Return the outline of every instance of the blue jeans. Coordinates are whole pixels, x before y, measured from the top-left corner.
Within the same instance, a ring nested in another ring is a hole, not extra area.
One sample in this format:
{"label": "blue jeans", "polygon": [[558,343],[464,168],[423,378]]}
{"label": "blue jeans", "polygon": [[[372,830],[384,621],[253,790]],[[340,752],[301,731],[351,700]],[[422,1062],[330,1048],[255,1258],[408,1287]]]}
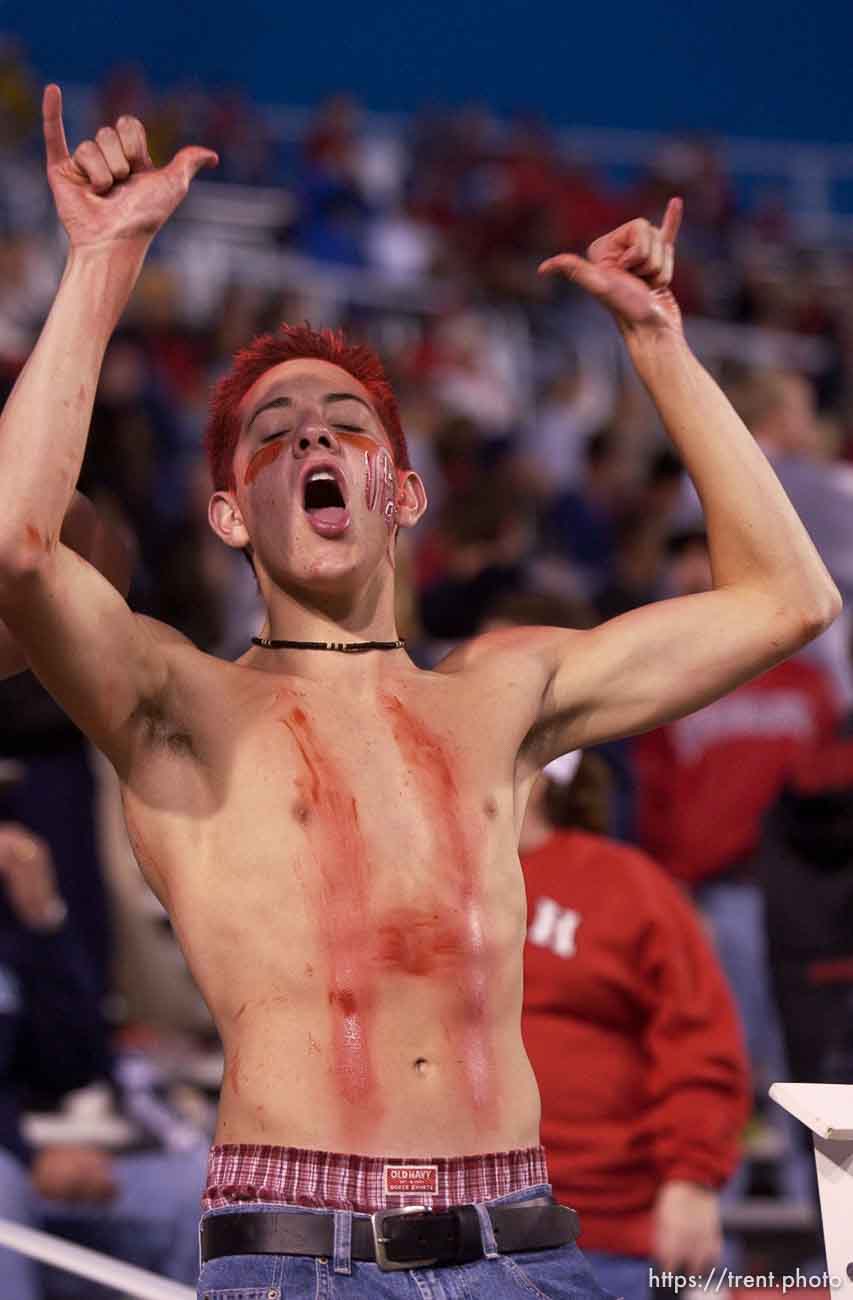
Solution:
{"label": "blue jeans", "polygon": [[[198,1300],[344,1300],[480,1300],[611,1300],[610,1294],[598,1285],[581,1253],[574,1245],[515,1254],[498,1255],[485,1206],[523,1201],[552,1194],[550,1185],[544,1184],[514,1192],[478,1206],[485,1258],[468,1264],[390,1272],[381,1270],[375,1263],[352,1260],[350,1252],[351,1219],[369,1217],[349,1211],[335,1211],[335,1249],[331,1258],[260,1255],[216,1257],[204,1265],[199,1279]],[[303,1208],[264,1204],[250,1204],[214,1210],[209,1214],[277,1211]]]}
{"label": "blue jeans", "polygon": [[602,1251],[586,1251],[585,1256],[594,1274],[601,1284],[609,1291],[625,1300],[650,1300],[650,1271],[653,1262],[648,1258],[632,1257]]}

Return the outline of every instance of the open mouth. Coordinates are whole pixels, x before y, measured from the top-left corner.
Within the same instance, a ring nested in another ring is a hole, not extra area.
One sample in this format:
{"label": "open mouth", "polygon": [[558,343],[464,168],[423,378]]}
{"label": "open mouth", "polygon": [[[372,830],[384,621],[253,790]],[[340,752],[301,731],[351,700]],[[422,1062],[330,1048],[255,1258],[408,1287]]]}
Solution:
{"label": "open mouth", "polygon": [[313,528],[323,536],[337,536],[343,533],[350,523],[350,516],[339,480],[329,469],[317,468],[308,474],[303,483],[303,506]]}

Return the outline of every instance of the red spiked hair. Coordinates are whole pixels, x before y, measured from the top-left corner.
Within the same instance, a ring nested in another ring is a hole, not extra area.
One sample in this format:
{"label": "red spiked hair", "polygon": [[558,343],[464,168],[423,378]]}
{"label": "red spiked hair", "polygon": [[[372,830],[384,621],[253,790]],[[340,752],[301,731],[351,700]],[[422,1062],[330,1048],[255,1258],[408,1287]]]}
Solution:
{"label": "red spiked hair", "polygon": [[268,370],[287,361],[306,358],[322,360],[338,366],[350,373],[369,393],[392,447],[396,467],[410,469],[408,450],[395,397],[378,355],[367,345],[349,343],[342,332],[325,329],[316,331],[307,326],[291,326],[284,323],[276,332],[259,335],[247,347],[236,354],[232,368],[217,384],[212,397],[209,422],[205,433],[204,442],[215,490],[234,490],[233,458],[240,431],[238,408],[242,399],[256,381]]}

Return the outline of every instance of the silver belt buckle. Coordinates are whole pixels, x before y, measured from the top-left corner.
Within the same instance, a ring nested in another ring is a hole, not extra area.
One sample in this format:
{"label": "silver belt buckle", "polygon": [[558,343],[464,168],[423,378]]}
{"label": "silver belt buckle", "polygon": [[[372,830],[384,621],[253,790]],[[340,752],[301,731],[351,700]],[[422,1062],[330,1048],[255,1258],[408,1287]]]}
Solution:
{"label": "silver belt buckle", "polygon": [[428,1207],[421,1205],[413,1205],[394,1209],[385,1209],[372,1213],[371,1218],[377,1266],[384,1271],[405,1270],[418,1267],[428,1267],[437,1263],[437,1257],[404,1261],[392,1261],[388,1259],[386,1248],[389,1239],[384,1235],[384,1226],[386,1219],[416,1213],[429,1213]]}

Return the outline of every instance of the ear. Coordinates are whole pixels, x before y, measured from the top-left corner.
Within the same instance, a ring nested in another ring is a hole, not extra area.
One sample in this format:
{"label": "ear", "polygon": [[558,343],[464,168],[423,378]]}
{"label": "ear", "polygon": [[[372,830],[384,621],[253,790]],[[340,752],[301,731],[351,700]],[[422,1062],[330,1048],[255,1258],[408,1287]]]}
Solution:
{"label": "ear", "polygon": [[397,509],[397,525],[404,528],[414,527],[426,511],[428,502],[425,488],[422,479],[414,470],[398,472]]}
{"label": "ear", "polygon": [[216,535],[227,545],[235,549],[244,549],[250,542],[250,537],[238,505],[232,493],[225,491],[216,491],[209,501],[208,515],[209,523]]}

